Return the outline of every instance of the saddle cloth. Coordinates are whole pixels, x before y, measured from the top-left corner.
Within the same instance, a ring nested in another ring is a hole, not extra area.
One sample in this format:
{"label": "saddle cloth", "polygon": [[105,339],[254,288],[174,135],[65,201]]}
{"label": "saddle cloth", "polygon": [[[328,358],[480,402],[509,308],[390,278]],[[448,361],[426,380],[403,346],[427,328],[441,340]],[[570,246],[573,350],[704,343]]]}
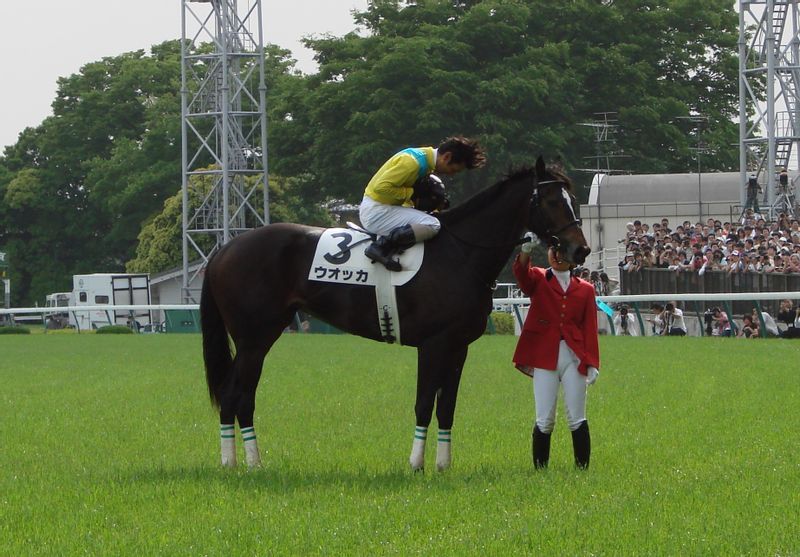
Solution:
{"label": "saddle cloth", "polygon": [[402,286],[414,277],[422,264],[424,253],[424,243],[418,243],[398,257],[403,270],[397,272],[391,272],[379,263],[374,263],[364,255],[364,251],[371,241],[371,237],[367,234],[353,229],[337,228],[329,228],[324,231],[320,237],[308,275],[308,279],[314,281],[358,285],[375,285],[388,283],[392,286]]}

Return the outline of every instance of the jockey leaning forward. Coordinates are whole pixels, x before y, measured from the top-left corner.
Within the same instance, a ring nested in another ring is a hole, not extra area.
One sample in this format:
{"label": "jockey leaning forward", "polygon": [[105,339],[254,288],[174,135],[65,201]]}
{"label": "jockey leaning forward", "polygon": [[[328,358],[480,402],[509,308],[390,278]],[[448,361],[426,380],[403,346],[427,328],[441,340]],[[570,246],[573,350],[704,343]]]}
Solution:
{"label": "jockey leaning forward", "polygon": [[409,148],[401,151],[390,158],[374,175],[367,186],[360,206],[359,215],[363,228],[379,237],[365,250],[365,255],[375,262],[383,263],[389,270],[400,271],[401,267],[398,260],[391,257],[397,252],[434,237],[440,231],[440,223],[436,217],[415,208],[412,199],[416,186],[429,180],[431,174],[453,175],[463,170],[482,167],[485,162],[485,153],[477,141],[462,137],[449,137],[436,148],[431,147]]}

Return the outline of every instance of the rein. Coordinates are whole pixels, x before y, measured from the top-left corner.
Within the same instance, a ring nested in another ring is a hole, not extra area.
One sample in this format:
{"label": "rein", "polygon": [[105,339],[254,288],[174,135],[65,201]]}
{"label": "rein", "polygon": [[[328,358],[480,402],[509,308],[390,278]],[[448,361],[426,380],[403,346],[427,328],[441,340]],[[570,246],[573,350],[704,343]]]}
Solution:
{"label": "rein", "polygon": [[457,234],[449,227],[440,221],[441,223],[442,229],[446,229],[450,235],[460,243],[470,247],[482,249],[493,249],[512,248],[526,242],[528,238],[522,237],[512,242],[508,242],[488,245],[470,241],[465,239]]}

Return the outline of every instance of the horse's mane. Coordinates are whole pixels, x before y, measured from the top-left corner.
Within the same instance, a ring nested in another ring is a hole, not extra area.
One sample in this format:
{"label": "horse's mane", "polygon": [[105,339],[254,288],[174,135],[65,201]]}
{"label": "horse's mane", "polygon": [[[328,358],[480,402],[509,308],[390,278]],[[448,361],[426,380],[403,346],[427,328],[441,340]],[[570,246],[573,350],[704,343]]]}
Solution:
{"label": "horse's mane", "polygon": [[[503,180],[477,193],[462,203],[451,209],[443,212],[438,216],[444,224],[452,225],[470,216],[478,210],[492,203],[509,183],[532,177],[535,173],[535,168],[526,166],[513,171],[506,176]],[[568,191],[572,193],[572,182],[559,166],[548,166],[547,171],[554,179],[563,182]]]}
{"label": "horse's mane", "polygon": [[443,212],[439,216],[440,220],[446,224],[452,225],[470,216],[478,210],[492,203],[509,183],[534,175],[535,169],[531,167],[524,167],[511,173],[502,180],[487,188],[477,193],[462,203],[451,209]]}

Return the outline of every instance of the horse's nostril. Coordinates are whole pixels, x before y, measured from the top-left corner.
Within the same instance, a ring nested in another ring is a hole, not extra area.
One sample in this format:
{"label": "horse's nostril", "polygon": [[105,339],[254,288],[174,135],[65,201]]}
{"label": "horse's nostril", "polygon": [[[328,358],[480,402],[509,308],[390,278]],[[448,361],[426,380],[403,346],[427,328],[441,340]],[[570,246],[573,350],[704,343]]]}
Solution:
{"label": "horse's nostril", "polygon": [[576,249],[575,260],[576,258],[576,263],[580,264],[584,263],[586,259],[591,252],[591,249],[587,246],[584,245]]}

